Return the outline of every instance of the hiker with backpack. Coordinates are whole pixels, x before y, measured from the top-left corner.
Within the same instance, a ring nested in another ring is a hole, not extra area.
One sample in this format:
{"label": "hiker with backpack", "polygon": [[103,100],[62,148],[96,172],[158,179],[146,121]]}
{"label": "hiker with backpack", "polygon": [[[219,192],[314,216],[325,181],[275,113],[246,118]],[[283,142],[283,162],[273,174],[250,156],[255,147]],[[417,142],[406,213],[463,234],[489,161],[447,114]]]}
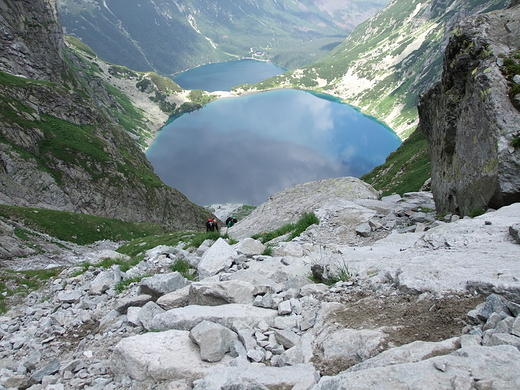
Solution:
{"label": "hiker with backpack", "polygon": [[217,233],[219,231],[218,224],[216,219],[208,218],[208,219],[206,222],[206,232],[215,231],[216,229]]}
{"label": "hiker with backpack", "polygon": [[232,227],[237,221],[238,220],[232,217],[228,217],[226,221],[226,224],[227,228]]}

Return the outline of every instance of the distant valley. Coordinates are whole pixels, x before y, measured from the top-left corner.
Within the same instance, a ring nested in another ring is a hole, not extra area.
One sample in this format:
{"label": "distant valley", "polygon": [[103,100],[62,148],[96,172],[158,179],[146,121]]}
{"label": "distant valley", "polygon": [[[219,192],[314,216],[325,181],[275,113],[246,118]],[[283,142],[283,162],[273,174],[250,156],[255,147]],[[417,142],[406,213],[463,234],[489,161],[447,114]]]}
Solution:
{"label": "distant valley", "polygon": [[188,0],[181,3],[171,0],[159,2],[152,0],[133,2],[122,0],[58,0],[60,19],[66,33],[78,37],[89,46],[104,60],[139,71],[154,71],[167,75],[208,63],[253,56],[270,61],[291,70],[314,62],[338,45],[360,23],[374,15],[387,4],[388,0],[363,1],[313,0],[286,1],[266,0],[234,0],[222,1]]}

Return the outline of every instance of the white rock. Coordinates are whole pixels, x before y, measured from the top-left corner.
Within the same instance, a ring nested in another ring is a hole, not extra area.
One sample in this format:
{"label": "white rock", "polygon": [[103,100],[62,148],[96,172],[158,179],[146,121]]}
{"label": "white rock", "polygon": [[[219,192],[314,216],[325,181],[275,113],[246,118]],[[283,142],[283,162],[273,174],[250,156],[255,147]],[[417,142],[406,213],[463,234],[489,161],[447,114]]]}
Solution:
{"label": "white rock", "polygon": [[156,383],[162,381],[185,380],[190,383],[205,376],[216,364],[222,367],[232,359],[226,357],[219,363],[213,363],[205,362],[200,359],[199,348],[190,340],[188,331],[171,330],[164,332],[154,332],[122,339],[115,347],[110,360],[110,369],[119,377],[129,377],[136,380],[151,383]]}
{"label": "white rock", "polygon": [[255,307],[251,305],[235,304],[227,304],[229,305],[211,306],[204,306],[192,305],[180,308],[170,310],[164,313],[156,315],[153,322],[153,328],[159,330],[177,329],[182,330],[190,330],[196,325],[204,320],[206,320],[221,324],[226,327],[231,328],[234,321],[241,321],[252,326],[254,326],[262,320],[271,325],[278,312],[272,310]]}
{"label": "white rock", "polygon": [[[352,372],[343,372],[334,377],[323,377],[312,390],[338,389],[342,388],[352,390],[378,389],[382,390],[407,389],[470,389],[474,387],[475,378],[492,382],[492,389],[511,390],[520,388],[520,352],[512,346],[506,346],[488,347],[476,346],[460,349],[449,355],[429,359],[414,363],[397,364]],[[446,366],[446,371],[440,370],[435,367]]]}
{"label": "white rock", "polygon": [[313,365],[309,364],[281,367],[271,367],[253,364],[248,364],[237,367],[228,367],[214,370],[203,379],[195,383],[194,390],[218,390],[222,389],[224,385],[241,384],[259,384],[271,389],[276,389],[309,390],[317,381],[318,375]]}
{"label": "white rock", "polygon": [[233,259],[237,254],[229,244],[224,239],[220,238],[204,253],[198,267],[198,272],[200,277],[203,278],[215,275],[220,272],[229,269],[233,263]]}

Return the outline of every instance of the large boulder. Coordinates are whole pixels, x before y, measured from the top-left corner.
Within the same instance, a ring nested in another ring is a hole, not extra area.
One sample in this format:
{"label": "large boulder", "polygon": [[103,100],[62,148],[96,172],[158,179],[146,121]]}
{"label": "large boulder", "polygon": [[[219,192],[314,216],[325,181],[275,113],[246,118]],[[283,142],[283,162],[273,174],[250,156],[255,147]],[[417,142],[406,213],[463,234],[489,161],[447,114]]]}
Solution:
{"label": "large boulder", "polygon": [[312,212],[331,203],[351,201],[358,199],[378,199],[378,193],[368,184],[356,178],[350,177],[342,177],[299,184],[276,194],[270,197],[268,201],[259,206],[247,217],[229,229],[228,233],[232,238],[241,239],[259,233],[270,232],[286,224],[295,223],[306,213]]}
{"label": "large boulder", "polygon": [[509,95],[508,81],[501,71],[502,56],[509,56],[520,47],[520,36],[518,32],[520,25],[520,6],[516,7],[467,19],[455,29],[445,52],[444,69],[441,81],[421,98],[419,106],[420,129],[426,137],[431,158],[431,185],[435,200],[437,212],[467,215],[487,207],[496,208],[520,201],[520,149],[511,142],[520,135],[520,114]]}
{"label": "large boulder", "polygon": [[229,280],[231,281],[213,282],[197,282],[191,284],[189,294],[189,305],[214,306],[232,303],[249,304],[253,301],[253,294],[255,289],[254,285],[248,282],[235,280]]}
{"label": "large boulder", "polygon": [[173,273],[161,274],[157,274],[153,276],[149,277],[143,278],[140,283],[140,290],[142,294],[150,295],[157,298],[164,295],[183,288],[191,283],[178,272],[171,272]]}
{"label": "large boulder", "polygon": [[229,304],[217,306],[204,306],[192,305],[175,309],[156,315],[153,322],[153,328],[157,330],[166,330],[171,329],[186,330],[190,330],[204,320],[210,321],[231,328],[234,321],[240,321],[253,326],[264,320],[268,324],[272,324],[277,315],[277,311],[256,307],[251,305],[239,304]]}
{"label": "large boulder", "polygon": [[240,389],[279,389],[308,390],[315,384],[319,375],[312,364],[303,364],[278,368],[252,364],[245,364],[237,367],[228,367],[214,370],[202,380],[196,381],[194,390]]}
{"label": "large boulder", "polygon": [[414,363],[396,364],[351,372],[345,372],[333,377],[322,377],[317,386],[312,390],[347,389],[351,390],[378,389],[384,390],[403,389],[469,389],[473,388],[511,390],[520,388],[520,353],[516,347],[502,345],[495,347],[485,347],[479,346],[463,348],[456,351],[449,355],[436,357]]}
{"label": "large boulder", "polygon": [[223,239],[219,238],[203,255],[198,266],[198,272],[201,279],[215,275],[222,271],[225,271],[229,269],[233,263],[233,260],[236,255],[236,253],[232,247]]}
{"label": "large boulder", "polygon": [[[183,379],[190,383],[205,376],[218,363],[212,363],[201,360],[198,346],[191,341],[188,331],[171,330],[166,332],[154,332],[122,339],[115,347],[110,362],[110,368],[117,377],[129,377],[138,381],[149,384],[151,389],[153,383]],[[232,357],[225,357],[220,364],[228,364]]]}

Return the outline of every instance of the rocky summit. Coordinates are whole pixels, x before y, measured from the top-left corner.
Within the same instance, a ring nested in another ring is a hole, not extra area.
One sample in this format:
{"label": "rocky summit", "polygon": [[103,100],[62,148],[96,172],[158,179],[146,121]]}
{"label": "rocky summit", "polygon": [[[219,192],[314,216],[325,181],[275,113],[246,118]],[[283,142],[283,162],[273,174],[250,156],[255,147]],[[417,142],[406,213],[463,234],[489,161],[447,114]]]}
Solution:
{"label": "rocky summit", "polygon": [[[520,387],[520,204],[510,205],[474,218],[447,215],[439,219],[432,208],[433,198],[430,192],[409,193],[376,199],[360,180],[349,178],[350,194],[331,190],[325,198],[319,188],[338,188],[337,181],[309,183],[300,202],[290,202],[291,192],[279,193],[259,208],[267,221],[280,211],[270,203],[286,198],[286,211],[297,215],[299,203],[309,202],[320,221],[289,242],[279,238],[266,243],[251,238],[207,240],[196,248],[160,246],[146,252],[142,261],[124,273],[117,265],[107,270],[96,264],[106,258],[125,256],[106,247],[74,256],[78,263],[88,260],[93,265],[84,272],[74,264],[0,318],[0,389],[205,389],[435,389],[516,389]],[[255,229],[260,217],[252,215],[228,229],[228,236]],[[197,278],[192,281],[170,267],[180,260],[189,263]],[[119,281],[132,282],[122,291],[118,290]]]}

